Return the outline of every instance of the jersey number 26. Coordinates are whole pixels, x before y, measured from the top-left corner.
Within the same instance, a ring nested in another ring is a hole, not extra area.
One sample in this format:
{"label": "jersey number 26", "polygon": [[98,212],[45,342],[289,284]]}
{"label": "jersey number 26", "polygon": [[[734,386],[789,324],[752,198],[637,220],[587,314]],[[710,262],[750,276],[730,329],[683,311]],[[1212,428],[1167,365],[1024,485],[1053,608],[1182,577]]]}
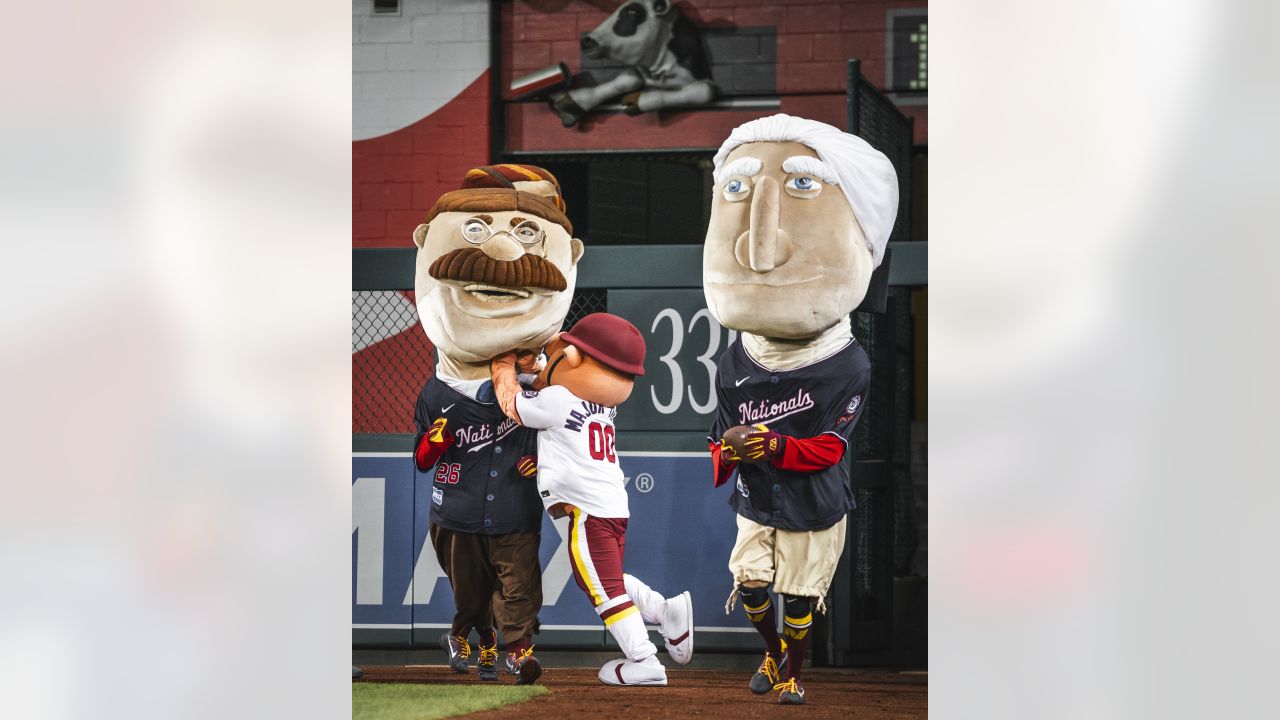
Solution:
{"label": "jersey number 26", "polygon": [[458,463],[439,463],[437,467],[435,478],[435,482],[440,483],[455,484],[459,482],[461,465]]}
{"label": "jersey number 26", "polygon": [[605,426],[600,423],[590,423],[589,428],[589,449],[591,458],[597,460],[606,460],[612,463],[617,463],[615,448],[615,430],[613,426]]}

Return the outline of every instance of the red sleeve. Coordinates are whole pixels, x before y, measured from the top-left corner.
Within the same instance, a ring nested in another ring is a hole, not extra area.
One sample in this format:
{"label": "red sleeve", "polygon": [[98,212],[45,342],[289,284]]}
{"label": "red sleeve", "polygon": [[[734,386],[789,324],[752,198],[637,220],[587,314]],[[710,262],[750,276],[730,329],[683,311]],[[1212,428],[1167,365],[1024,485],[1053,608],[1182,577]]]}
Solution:
{"label": "red sleeve", "polygon": [[721,456],[721,448],[718,442],[709,442],[709,448],[713,464],[714,487],[719,487],[727,482],[737,464],[736,462],[722,461]]}
{"label": "red sleeve", "polygon": [[453,443],[451,436],[443,442],[434,443],[430,440],[429,435],[424,435],[414,455],[418,469],[424,472],[430,469],[440,457]]}
{"label": "red sleeve", "polygon": [[845,452],[846,447],[843,439],[833,434],[824,433],[815,437],[809,438],[788,437],[782,455],[772,460],[773,465],[780,469],[796,472],[814,472],[826,469],[841,461]]}

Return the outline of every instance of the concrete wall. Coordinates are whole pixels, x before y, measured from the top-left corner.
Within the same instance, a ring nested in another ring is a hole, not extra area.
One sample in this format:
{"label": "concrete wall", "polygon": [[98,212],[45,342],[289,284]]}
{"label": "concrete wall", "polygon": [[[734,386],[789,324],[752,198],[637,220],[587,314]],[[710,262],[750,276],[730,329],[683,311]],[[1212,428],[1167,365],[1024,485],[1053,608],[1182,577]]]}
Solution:
{"label": "concrete wall", "polygon": [[353,0],[353,140],[362,140],[383,135],[407,126],[429,115],[442,107],[475,81],[489,66],[489,3],[485,0],[402,0],[400,15],[373,14],[373,0]]}

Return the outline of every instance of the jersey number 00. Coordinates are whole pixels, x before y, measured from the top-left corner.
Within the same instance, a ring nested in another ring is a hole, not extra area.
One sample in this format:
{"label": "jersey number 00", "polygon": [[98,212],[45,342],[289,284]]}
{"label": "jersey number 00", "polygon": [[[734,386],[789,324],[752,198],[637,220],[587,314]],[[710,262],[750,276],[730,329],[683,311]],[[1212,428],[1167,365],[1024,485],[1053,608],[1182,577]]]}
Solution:
{"label": "jersey number 00", "polygon": [[613,426],[605,426],[600,423],[590,423],[589,428],[589,449],[591,458],[597,460],[605,460],[615,464],[617,460],[615,449],[615,430]]}

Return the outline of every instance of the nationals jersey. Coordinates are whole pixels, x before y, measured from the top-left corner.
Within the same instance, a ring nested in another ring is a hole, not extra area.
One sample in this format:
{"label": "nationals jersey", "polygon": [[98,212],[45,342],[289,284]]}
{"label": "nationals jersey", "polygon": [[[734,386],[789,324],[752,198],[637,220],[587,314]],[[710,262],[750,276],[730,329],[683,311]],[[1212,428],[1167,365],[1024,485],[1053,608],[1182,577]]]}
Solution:
{"label": "nationals jersey", "polygon": [[546,508],[560,502],[572,504],[592,516],[603,518],[629,518],[629,510],[624,476],[617,461],[614,420],[617,409],[588,402],[579,398],[564,387],[552,385],[540,391],[526,390],[516,397],[516,411],[525,426],[538,429],[538,491]]}
{"label": "nationals jersey", "polygon": [[535,484],[532,479],[521,476],[517,469],[519,460],[536,452],[536,433],[520,426],[506,417],[496,403],[483,403],[464,395],[433,375],[426,383],[418,399],[415,411],[417,431],[414,447],[418,447],[428,429],[437,418],[447,418],[446,431],[453,433],[455,442],[441,456],[432,470],[430,521],[444,528],[460,532],[494,535],[540,531],[542,522]]}
{"label": "nationals jersey", "polygon": [[779,469],[769,462],[754,464],[741,461],[737,467],[738,479],[728,504],[740,515],[757,523],[776,528],[797,531],[822,530],[835,524],[855,506],[849,485],[848,447],[850,438],[863,409],[870,380],[870,362],[855,339],[830,356],[791,370],[769,370],[750,357],[739,338],[719,359],[717,384],[718,413],[707,440],[717,444],[725,431],[732,426],[764,424],[772,431],[796,438],[809,438],[824,434],[834,435],[845,443],[846,459],[818,472],[796,472]]}

